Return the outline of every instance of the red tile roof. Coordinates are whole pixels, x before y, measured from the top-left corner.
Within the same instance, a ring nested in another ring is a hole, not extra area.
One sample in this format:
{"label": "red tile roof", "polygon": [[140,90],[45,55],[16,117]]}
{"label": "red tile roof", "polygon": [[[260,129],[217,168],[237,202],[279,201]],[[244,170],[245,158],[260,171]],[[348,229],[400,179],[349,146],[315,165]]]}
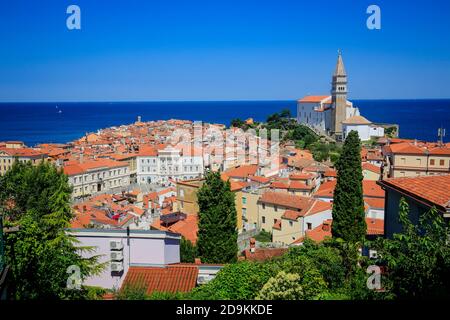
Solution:
{"label": "red tile roof", "polygon": [[288,189],[289,187],[290,186],[286,183],[281,181],[274,181],[270,184],[270,188],[277,189]]}
{"label": "red tile roof", "polygon": [[385,196],[385,191],[378,185],[376,181],[364,180],[363,181],[363,193],[364,197],[380,198],[384,198]]}
{"label": "red tile roof", "polygon": [[255,176],[251,175],[252,176],[248,176],[248,179],[252,181],[259,182],[257,183],[265,184],[269,182],[270,182],[270,178],[263,177],[259,176]]}
{"label": "red tile roof", "polygon": [[308,185],[305,183],[301,181],[295,180],[296,181],[291,181],[289,185],[289,189],[304,190],[311,190],[315,187],[312,185]]}
{"label": "red tile roof", "polygon": [[250,249],[248,249],[244,250],[244,256],[246,260],[255,261],[264,261],[282,255],[288,251],[288,248],[255,248],[255,252],[251,252]]}
{"label": "red tile roof", "polygon": [[258,166],[256,165],[245,165],[230,169],[224,172],[228,177],[235,178],[246,178],[249,176],[253,176],[255,175],[258,168]]}
{"label": "red tile roof", "polygon": [[4,152],[10,156],[17,157],[28,157],[32,158],[39,157],[45,157],[48,155],[47,154],[37,150],[30,148],[2,148],[1,147],[0,152]]}
{"label": "red tile roof", "polygon": [[381,173],[381,168],[370,163],[366,162],[362,163],[362,169],[365,170],[366,170],[379,174]]}
{"label": "red tile roof", "polygon": [[282,207],[298,209],[307,211],[311,205],[312,199],[304,197],[289,194],[280,192],[266,191],[262,195],[259,201],[265,203],[282,206]]}
{"label": "red tile roof", "polygon": [[367,235],[383,235],[384,233],[384,220],[380,219],[368,218],[366,218],[367,231]]}
{"label": "red tile roof", "polygon": [[423,200],[430,205],[435,205],[443,209],[450,208],[450,175],[443,175],[441,176],[438,175],[434,176],[427,176],[404,178],[396,178],[379,181],[379,185],[399,191],[415,198],[419,200]]}
{"label": "red tile roof", "polygon": [[75,163],[71,163],[64,166],[64,173],[68,175],[76,175],[92,170],[104,168],[111,168],[128,167],[128,164],[124,162],[121,162],[108,159],[99,159],[95,160],[90,160],[80,163],[81,162]]}
{"label": "red tile roof", "polygon": [[298,100],[298,102],[307,103],[318,103],[331,97],[328,95],[319,95],[317,96],[306,96]]}
{"label": "red tile roof", "polygon": [[333,198],[334,190],[336,186],[337,181],[335,180],[331,180],[333,181],[327,181],[321,184],[319,188],[314,195],[316,197],[324,197]]}
{"label": "red tile roof", "polygon": [[158,230],[167,231],[180,234],[186,239],[190,241],[195,244],[197,240],[198,224],[198,215],[188,214],[184,220],[180,220],[177,222],[167,227],[163,226],[159,218],[156,218],[152,224],[151,227]]}
{"label": "red tile roof", "polygon": [[376,209],[384,209],[385,203],[385,198],[364,198],[364,202],[371,208]]}
{"label": "red tile roof", "polygon": [[150,294],[154,292],[168,292],[172,293],[181,292],[189,292],[196,286],[198,273],[198,267],[194,265],[190,266],[184,265],[179,266],[175,265],[171,265],[163,267],[143,267],[131,266],[128,271],[121,288],[122,291],[127,286],[142,286],[146,289],[146,293]]}

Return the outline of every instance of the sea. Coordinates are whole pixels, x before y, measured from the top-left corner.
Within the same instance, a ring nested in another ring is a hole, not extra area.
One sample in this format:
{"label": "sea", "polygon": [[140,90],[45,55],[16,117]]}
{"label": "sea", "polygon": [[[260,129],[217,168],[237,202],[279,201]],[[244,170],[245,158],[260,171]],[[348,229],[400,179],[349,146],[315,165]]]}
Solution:
{"label": "sea", "polygon": [[[99,129],[133,123],[139,115],[143,121],[177,119],[199,121],[229,125],[233,118],[243,119],[252,118],[256,121],[265,121],[269,115],[284,109],[290,109],[294,117],[296,113],[296,101],[245,101],[159,102],[67,102],[23,103],[0,103],[0,141],[20,140],[29,146],[34,146],[40,143],[66,143],[79,138],[89,132],[95,132]],[[438,128],[446,128],[447,134],[443,141],[450,142],[450,99],[437,99],[435,100],[352,100],[355,106],[359,108],[361,115],[376,123],[394,123],[400,126],[399,134],[401,138],[413,138],[426,141],[438,141]]]}

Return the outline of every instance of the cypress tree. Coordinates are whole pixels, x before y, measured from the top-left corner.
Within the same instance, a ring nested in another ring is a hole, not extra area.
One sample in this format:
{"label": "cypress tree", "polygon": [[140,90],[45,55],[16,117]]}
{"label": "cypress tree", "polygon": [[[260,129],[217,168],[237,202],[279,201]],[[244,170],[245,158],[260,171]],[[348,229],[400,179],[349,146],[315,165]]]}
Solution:
{"label": "cypress tree", "polygon": [[348,135],[344,143],[342,153],[336,164],[338,174],[336,187],[334,193],[332,214],[333,218],[332,229],[332,237],[341,238],[346,241],[354,243],[362,241],[365,237],[367,228],[365,220],[362,181],[363,179],[360,154],[361,150],[361,145],[357,131],[351,131]]}
{"label": "cypress tree", "polygon": [[193,263],[195,262],[196,252],[196,248],[194,244],[190,241],[182,237],[180,243],[180,261],[184,263]]}
{"label": "cypress tree", "polygon": [[235,206],[235,195],[231,190],[229,181],[225,182],[220,178],[220,173],[216,172],[207,172],[205,182],[199,190],[197,195],[199,207],[199,225],[197,245],[198,254],[202,261],[206,263],[228,263],[236,261],[238,248],[237,243],[237,214]]}

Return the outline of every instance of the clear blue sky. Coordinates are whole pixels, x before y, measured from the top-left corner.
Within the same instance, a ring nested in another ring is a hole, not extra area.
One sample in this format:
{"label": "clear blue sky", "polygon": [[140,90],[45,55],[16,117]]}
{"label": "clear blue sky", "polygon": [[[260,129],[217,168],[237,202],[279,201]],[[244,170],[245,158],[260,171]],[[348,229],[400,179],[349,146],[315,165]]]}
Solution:
{"label": "clear blue sky", "polygon": [[[3,0],[0,5],[0,101],[87,101],[144,100],[200,100],[295,99],[307,94],[328,94],[338,48],[342,50],[345,64],[349,77],[350,98],[450,98],[450,1],[362,0],[318,0],[312,1],[290,0],[108,0]],[[374,31],[366,29],[366,9],[371,4],[380,5],[382,14],[382,30]],[[75,3],[81,7],[81,30],[69,31],[66,27],[66,7]]]}

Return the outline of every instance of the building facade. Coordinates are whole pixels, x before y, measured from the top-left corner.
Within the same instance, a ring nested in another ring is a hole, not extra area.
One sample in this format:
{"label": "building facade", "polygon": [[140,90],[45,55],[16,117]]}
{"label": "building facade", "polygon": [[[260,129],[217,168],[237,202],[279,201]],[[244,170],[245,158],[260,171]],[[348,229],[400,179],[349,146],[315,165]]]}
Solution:
{"label": "building facade", "polygon": [[[36,165],[43,161],[48,161],[48,154],[35,150],[31,148],[23,148],[15,147],[13,148],[0,148],[0,175],[4,175],[9,169],[11,169],[15,161],[24,162],[30,162],[34,165]],[[10,143],[9,146],[16,146]]]}
{"label": "building facade", "polygon": [[136,158],[137,172],[137,183],[154,183],[164,185],[168,185],[170,180],[186,180],[198,178],[203,176],[204,169],[203,158],[202,154],[193,154],[189,152],[185,153],[184,148],[177,148],[170,146],[158,149],[151,147],[146,148],[138,154]]}
{"label": "building facade", "polygon": [[450,173],[450,148],[446,145],[426,144],[422,143],[416,142],[407,142],[388,145],[383,147],[383,154],[385,158],[385,163],[383,173],[385,178],[413,177],[425,175],[437,175]]}
{"label": "building facade", "polygon": [[342,55],[339,53],[335,71],[332,78],[332,82],[331,95],[325,95],[307,96],[297,101],[297,122],[311,128],[321,134],[326,134],[331,136],[335,136],[338,140],[343,138],[342,122],[345,120],[354,116],[359,116],[359,110],[353,106],[352,102],[347,100],[347,76],[343,62]]}
{"label": "building facade", "polygon": [[64,173],[68,175],[69,179],[69,184],[73,187],[73,191],[72,195],[74,198],[87,196],[102,192],[106,192],[118,188],[127,187],[130,183],[129,166],[127,162],[122,162],[106,159],[102,159],[100,160],[90,160],[85,162],[68,164],[64,166]]}

